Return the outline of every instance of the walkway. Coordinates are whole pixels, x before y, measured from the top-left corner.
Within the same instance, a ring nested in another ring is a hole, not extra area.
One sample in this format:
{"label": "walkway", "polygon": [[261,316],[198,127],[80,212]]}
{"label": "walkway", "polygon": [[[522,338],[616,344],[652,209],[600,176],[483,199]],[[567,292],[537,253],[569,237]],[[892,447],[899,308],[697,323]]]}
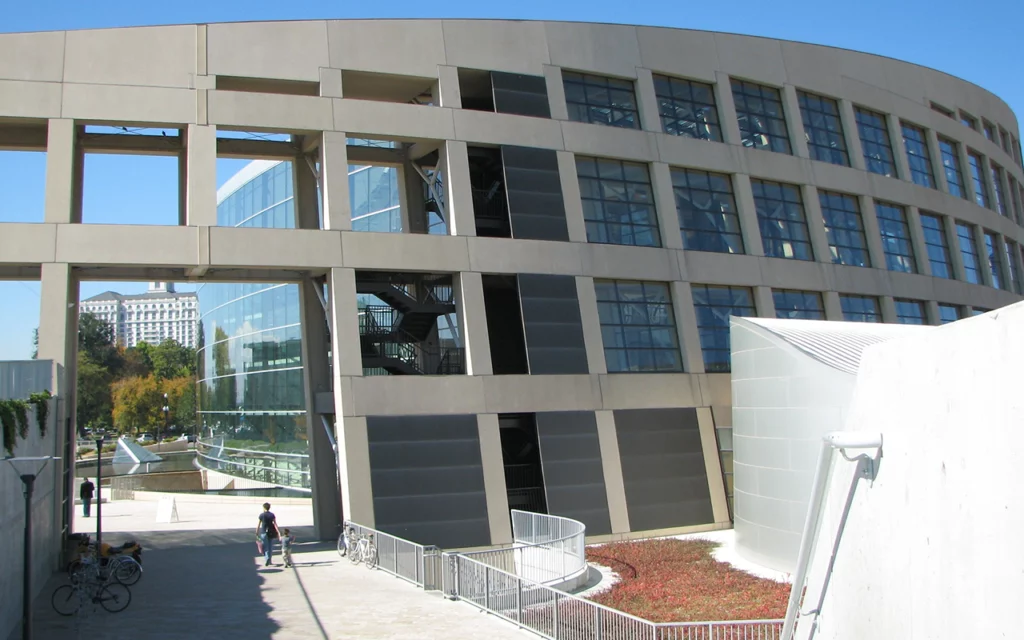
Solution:
{"label": "walkway", "polygon": [[[523,640],[537,637],[471,607],[419,589],[385,573],[350,564],[331,545],[307,542],[312,530],[306,526],[293,528],[300,541],[294,554],[297,568],[262,567],[262,558],[257,559],[254,536],[255,516],[246,512],[245,528],[202,530],[202,512],[223,524],[225,505],[178,504],[183,521],[186,513],[193,522],[159,526],[177,528],[190,523],[190,530],[154,531],[137,534],[144,547],[144,578],[132,588],[132,602],[125,611],[112,615],[100,609],[83,614],[78,621],[56,615],[49,603],[51,591],[66,579],[56,575],[35,604],[35,637],[39,640],[118,640],[204,638],[255,640],[268,638],[355,639],[412,639],[487,638],[491,640]],[[104,529],[114,526],[114,521],[148,520],[134,512],[155,510],[153,503],[124,502],[105,505]],[[104,533],[104,540],[119,542],[134,536],[122,533]]]}

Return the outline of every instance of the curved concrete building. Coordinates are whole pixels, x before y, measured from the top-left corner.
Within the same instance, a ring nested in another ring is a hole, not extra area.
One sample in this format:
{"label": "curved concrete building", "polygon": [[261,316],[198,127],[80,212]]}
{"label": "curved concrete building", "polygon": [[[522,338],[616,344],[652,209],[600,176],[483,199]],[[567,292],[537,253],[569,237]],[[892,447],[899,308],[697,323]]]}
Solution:
{"label": "curved concrete building", "polygon": [[[508,506],[525,506],[581,520],[595,537],[731,526],[731,414],[728,331],[730,315],[938,323],[1019,300],[1023,197],[1018,121],[1004,102],[979,87],[933,70],[868,54],[754,37],[649,27],[511,21],[385,20],[213,24],[0,36],[0,147],[48,151],[45,221],[0,225],[0,276],[42,279],[40,355],[74,368],[74,303],[79,279],[299,283],[304,415],[317,524],[328,538],[341,515],[421,542],[450,547],[510,542]],[[180,224],[158,226],[81,224],[82,155],[97,152],[173,154],[180,158]],[[218,226],[215,168],[218,156],[293,162],[294,223],[288,229]],[[352,202],[377,202],[350,185],[348,165],[396,167],[400,211],[385,225],[361,225]],[[118,126],[170,135],[116,135]]]}

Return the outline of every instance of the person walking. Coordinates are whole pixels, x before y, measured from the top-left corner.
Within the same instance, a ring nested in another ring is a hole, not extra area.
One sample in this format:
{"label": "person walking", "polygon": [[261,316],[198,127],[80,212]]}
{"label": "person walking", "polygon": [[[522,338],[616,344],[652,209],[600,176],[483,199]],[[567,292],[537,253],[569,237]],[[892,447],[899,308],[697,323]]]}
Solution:
{"label": "person walking", "polygon": [[258,515],[257,537],[262,547],[263,554],[265,559],[265,566],[272,566],[271,559],[272,561],[273,541],[280,538],[280,534],[274,513],[270,511],[271,506],[270,503],[264,503],[263,506],[264,511]]}
{"label": "person walking", "polygon": [[94,494],[95,485],[86,477],[80,488],[80,496],[83,506],[83,513],[84,517],[90,517],[91,511],[91,504]]}

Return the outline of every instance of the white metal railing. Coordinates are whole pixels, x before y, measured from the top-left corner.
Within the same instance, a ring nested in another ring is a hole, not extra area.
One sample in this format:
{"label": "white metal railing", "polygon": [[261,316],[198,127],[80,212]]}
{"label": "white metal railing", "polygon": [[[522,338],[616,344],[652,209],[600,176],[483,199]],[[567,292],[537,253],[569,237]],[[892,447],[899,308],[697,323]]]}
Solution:
{"label": "white metal railing", "polygon": [[428,591],[441,590],[441,550],[435,546],[418,544],[354,522],[347,522],[344,527],[353,527],[358,535],[372,534],[377,549],[378,561],[377,568],[410,582]]}
{"label": "white metal railing", "polygon": [[282,486],[305,490],[310,488],[310,478],[308,454],[289,453],[228,447],[216,442],[210,442],[199,439],[196,449],[196,462],[202,468],[240,477]]}

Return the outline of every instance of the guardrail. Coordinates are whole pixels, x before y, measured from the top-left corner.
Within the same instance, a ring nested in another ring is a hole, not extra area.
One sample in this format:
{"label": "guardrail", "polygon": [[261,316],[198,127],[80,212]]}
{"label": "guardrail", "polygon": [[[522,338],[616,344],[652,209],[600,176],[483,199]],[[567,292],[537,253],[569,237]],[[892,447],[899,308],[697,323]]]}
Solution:
{"label": "guardrail", "polygon": [[587,566],[585,555],[585,526],[580,522],[566,518],[515,510],[511,510],[514,547],[465,553],[461,555],[537,583],[550,585],[562,583],[586,570]]}
{"label": "guardrail", "polygon": [[428,591],[441,590],[441,550],[435,546],[418,544],[354,522],[347,522],[345,526],[355,528],[357,535],[372,534],[377,548],[378,560],[377,568],[416,585]]}
{"label": "guardrail", "polygon": [[[301,489],[311,489],[308,454],[299,454],[234,448],[199,440],[196,447],[197,463],[201,468],[225,473],[229,475],[286,487]],[[228,457],[221,457],[226,453]]]}

